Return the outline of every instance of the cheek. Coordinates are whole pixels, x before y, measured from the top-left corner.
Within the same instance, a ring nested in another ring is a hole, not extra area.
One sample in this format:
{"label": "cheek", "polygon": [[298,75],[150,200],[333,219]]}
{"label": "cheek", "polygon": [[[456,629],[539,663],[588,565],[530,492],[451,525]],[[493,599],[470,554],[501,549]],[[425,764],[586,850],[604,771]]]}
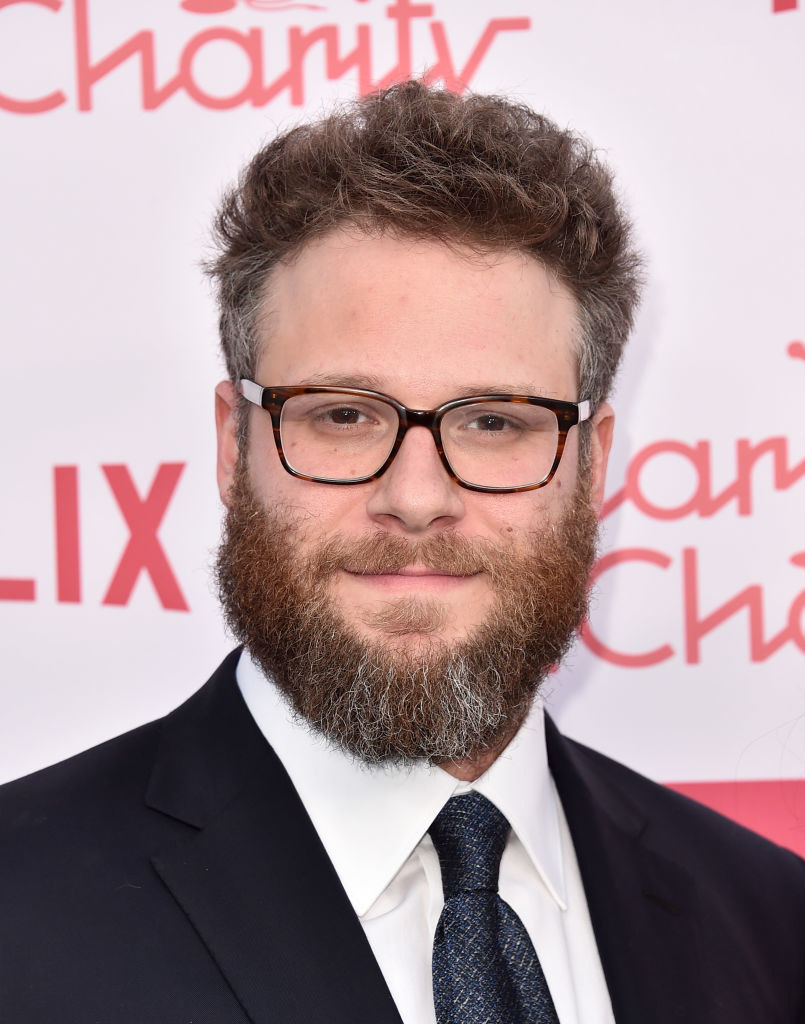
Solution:
{"label": "cheek", "polygon": [[467,492],[468,524],[477,531],[499,536],[510,541],[538,529],[547,522],[559,519],[575,493],[578,476],[578,446],[572,434],[568,439],[557,471],[549,484],[536,490],[500,495],[486,495],[476,492]]}
{"label": "cheek", "polygon": [[282,465],[276,445],[269,416],[260,416],[257,409],[258,416],[250,419],[246,457],[252,491],[267,508],[280,508],[297,519],[300,524],[316,523],[316,531],[320,533],[341,530],[366,528],[367,523],[365,507],[372,485],[336,486],[305,481],[288,473]]}
{"label": "cheek", "polygon": [[311,520],[315,520],[322,532],[357,532],[368,527],[370,523],[366,511],[367,496],[360,485],[352,487],[305,483],[296,495],[297,507],[304,508],[306,514]]}
{"label": "cheek", "polygon": [[551,483],[544,489],[548,503],[558,509],[564,506],[576,489],[579,473],[579,451],[576,437],[571,435],[565,447],[559,467]]}
{"label": "cheek", "polygon": [[[471,533],[507,543],[517,543],[545,522],[546,518],[553,515],[552,502],[546,491],[553,490],[554,479],[549,487],[533,491],[500,495],[478,495],[481,501],[473,503],[473,508],[467,518],[467,525]],[[555,500],[561,497],[561,493],[553,491]]]}
{"label": "cheek", "polygon": [[274,459],[249,457],[249,471],[253,490],[267,508],[280,508],[295,518],[301,526],[314,524],[315,531],[321,534],[350,529],[354,531],[367,523],[365,507],[367,499],[364,487],[360,485],[348,487],[323,484],[307,481],[291,475],[284,469],[275,453]]}
{"label": "cheek", "polygon": [[256,443],[254,438],[250,438],[247,459],[248,475],[253,492],[267,508],[275,504],[285,504],[285,493],[293,482],[292,477],[283,469],[276,451],[271,451],[264,446]]}

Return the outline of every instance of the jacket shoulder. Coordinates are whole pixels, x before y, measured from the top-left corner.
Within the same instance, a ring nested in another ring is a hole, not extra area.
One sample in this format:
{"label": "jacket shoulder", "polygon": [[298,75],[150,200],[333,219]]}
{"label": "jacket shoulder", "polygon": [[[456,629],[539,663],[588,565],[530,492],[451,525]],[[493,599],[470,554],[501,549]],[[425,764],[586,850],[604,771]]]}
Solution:
{"label": "jacket shoulder", "polygon": [[0,786],[0,834],[8,836],[31,825],[34,819],[52,824],[66,818],[72,820],[84,810],[100,819],[108,808],[144,805],[145,795],[165,728],[193,727],[199,720],[221,718],[219,705],[226,707],[232,701],[220,700],[221,691],[234,691],[234,672],[241,649],[235,649],[222,663],[207,682],[182,704],[163,717],[142,725],[46,768]]}
{"label": "jacket shoulder", "polygon": [[0,833],[5,843],[21,840],[26,834],[32,837],[38,832],[51,833],[61,825],[71,823],[71,829],[88,814],[102,821],[114,807],[136,800],[141,802],[159,740],[163,718],[131,730],[126,733],[36,772],[0,786]]}
{"label": "jacket shoulder", "polygon": [[801,900],[805,911],[805,861],[796,854],[693,799],[647,777],[601,753],[573,740],[561,737],[576,768],[596,800],[625,825],[669,859],[693,867],[700,879],[711,873],[714,880],[722,879],[727,869],[735,883],[757,890],[758,870],[764,870],[764,885],[780,888],[782,896]]}

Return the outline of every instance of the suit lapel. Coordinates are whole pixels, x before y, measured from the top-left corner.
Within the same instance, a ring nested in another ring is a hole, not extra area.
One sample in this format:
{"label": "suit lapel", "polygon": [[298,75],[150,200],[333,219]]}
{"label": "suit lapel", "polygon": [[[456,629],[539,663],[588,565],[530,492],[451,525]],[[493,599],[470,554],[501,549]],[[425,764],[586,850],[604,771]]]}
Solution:
{"label": "suit lapel", "polygon": [[580,752],[581,748],[562,737],[549,719],[546,724],[550,765],[572,836],[596,939],[617,1024],[677,1024],[716,1019],[708,1014],[706,993],[700,980],[696,885],[690,875],[647,844],[647,821],[600,772]]}
{"label": "suit lapel", "polygon": [[148,794],[149,805],[195,827],[184,840],[152,857],[156,870],[192,924],[253,1023],[266,1024],[280,1020],[289,1024],[351,1024],[360,1019],[376,1024],[400,1024],[399,1017],[362,928],[290,780],[244,706],[234,679],[235,651],[201,692],[168,719]]}

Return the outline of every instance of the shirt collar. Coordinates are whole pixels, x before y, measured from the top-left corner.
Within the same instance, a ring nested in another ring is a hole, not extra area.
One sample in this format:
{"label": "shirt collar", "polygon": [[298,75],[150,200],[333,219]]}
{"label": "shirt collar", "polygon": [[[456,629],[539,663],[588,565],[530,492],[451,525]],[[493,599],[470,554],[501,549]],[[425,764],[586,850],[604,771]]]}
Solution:
{"label": "shirt collar", "polygon": [[566,904],[557,801],[547,763],[542,706],[537,700],[516,736],[484,775],[471,784],[461,783],[441,769],[419,760],[406,766],[369,766],[332,744],[295,716],[281,693],[244,650],[236,671],[238,685],[254,720],[282,762],[332,862],[357,915],[365,914],[404,864],[450,796],[474,788],[494,803],[509,821],[555,902],[564,910]]}

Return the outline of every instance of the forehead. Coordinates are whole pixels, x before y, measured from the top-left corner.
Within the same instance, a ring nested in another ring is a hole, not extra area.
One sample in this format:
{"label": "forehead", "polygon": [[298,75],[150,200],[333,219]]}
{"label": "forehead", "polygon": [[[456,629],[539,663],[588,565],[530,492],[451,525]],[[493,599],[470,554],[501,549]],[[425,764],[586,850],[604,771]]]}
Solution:
{"label": "forehead", "polygon": [[521,252],[481,253],[464,246],[385,235],[374,237],[340,229],[305,247],[293,262],[277,267],[270,280],[260,329],[262,344],[258,382],[272,385],[329,382],[349,384],[360,378],[404,401],[437,403],[473,389],[543,393],[566,399],[577,398],[574,341],[577,308],[571,294],[537,261]]}

